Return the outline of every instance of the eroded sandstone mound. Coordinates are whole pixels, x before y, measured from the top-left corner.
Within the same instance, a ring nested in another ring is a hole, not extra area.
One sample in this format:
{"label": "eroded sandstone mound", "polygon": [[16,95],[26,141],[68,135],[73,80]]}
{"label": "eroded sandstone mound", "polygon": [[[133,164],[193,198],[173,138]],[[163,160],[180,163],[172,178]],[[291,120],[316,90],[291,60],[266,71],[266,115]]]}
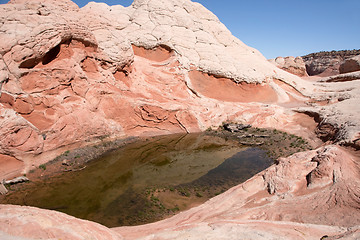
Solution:
{"label": "eroded sandstone mound", "polygon": [[[2,6],[0,34],[3,40],[0,45],[1,103],[0,153],[13,168],[0,177],[7,178],[16,173],[29,171],[33,167],[48,161],[68,149],[95,142],[99,139],[141,135],[147,135],[201,131],[227,120],[238,120],[265,127],[287,126],[284,122],[291,124],[297,116],[294,112],[284,110],[275,105],[270,107],[262,103],[282,104],[306,101],[313,87],[300,79],[278,69],[271,64],[258,52],[236,39],[216,17],[201,5],[188,0],[176,1],[171,0],[163,1],[158,0],[136,1],[129,7],[111,6],[93,2],[81,9],[70,1],[37,1],[13,0]],[[303,132],[301,128],[295,127],[296,131]],[[246,104],[236,106],[234,102]],[[300,89],[306,90],[300,95]]]}
{"label": "eroded sandstone mound", "polygon": [[[360,149],[359,129],[359,125],[355,123],[358,121],[360,108],[356,106],[356,102],[360,101],[359,97],[360,91],[359,87],[360,81],[360,71],[357,70],[356,63],[358,56],[351,58],[350,57],[360,53],[356,49],[349,51],[341,51],[323,52],[311,54],[301,58],[306,59],[306,64],[316,64],[316,62],[321,62],[325,64],[323,69],[314,76],[303,76],[302,78],[312,83],[316,87],[312,89],[313,93],[310,95],[313,101],[308,102],[308,107],[299,107],[296,111],[305,113],[313,117],[318,123],[316,134],[324,141],[330,141],[353,146]],[[268,60],[278,67],[283,69],[291,73],[295,74],[291,68],[284,67],[290,60],[287,58],[278,57],[277,60]],[[348,66],[349,73],[339,73],[340,62],[344,66]],[[326,63],[330,59],[337,62],[336,66]],[[301,92],[304,94],[304,88]],[[348,59],[344,61],[341,59]]]}
{"label": "eroded sandstone mound", "polygon": [[121,235],[99,224],[92,222],[78,219],[59,212],[39,209],[30,207],[25,207],[10,205],[0,205],[0,238],[4,240],[11,239],[19,239],[23,240],[28,239],[64,239],[81,240],[85,239],[108,240],[117,240],[124,239]]}
{"label": "eroded sandstone mound", "polygon": [[345,50],[341,51],[325,51],[314,53],[309,54],[302,57],[305,63],[307,72],[310,76],[322,74],[325,76],[339,74],[339,68],[343,61],[353,57],[360,54],[360,50]]}
{"label": "eroded sandstone mound", "polygon": [[269,61],[279,68],[296,75],[302,77],[308,76],[308,72],[307,74],[305,63],[304,60],[300,57],[293,57],[289,56],[291,57],[278,57],[275,59],[270,59]]}
{"label": "eroded sandstone mound", "polygon": [[[69,0],[53,0],[43,1],[11,0],[8,4],[0,5],[0,137],[0,180],[24,173],[50,160],[69,149],[96,143],[104,139],[198,131],[218,126],[224,121],[239,122],[257,127],[276,128],[305,137],[315,147],[319,146],[318,136],[326,144],[340,144],[360,148],[360,79],[357,71],[334,76],[302,78],[286,72],[269,63],[258,51],[247,46],[231,34],[216,16],[199,4],[186,0],[135,0],[131,7],[113,6],[93,2],[80,9]],[[234,188],[202,205],[164,221],[146,226],[115,229],[127,238],[143,237],[147,239],[176,239],[204,237],[218,239],[222,237],[230,239],[241,232],[251,239],[277,239],[280,234],[284,239],[319,238],[323,236],[359,236],[359,160],[342,147],[331,145],[312,151],[300,153],[285,159],[241,185]],[[83,239],[92,231],[94,236],[107,236],[111,239],[122,239],[120,235],[104,227],[54,212],[24,207],[0,206],[0,235],[10,239],[14,236],[25,239],[39,235],[48,238],[61,238],[68,233]],[[290,67],[294,72],[303,73],[302,63],[294,59],[301,67]],[[58,222],[73,223],[59,228]]]}
{"label": "eroded sandstone mound", "polygon": [[339,70],[341,74],[346,73],[354,72],[359,71],[360,71],[360,55],[358,55],[356,56],[346,60],[340,65]]}

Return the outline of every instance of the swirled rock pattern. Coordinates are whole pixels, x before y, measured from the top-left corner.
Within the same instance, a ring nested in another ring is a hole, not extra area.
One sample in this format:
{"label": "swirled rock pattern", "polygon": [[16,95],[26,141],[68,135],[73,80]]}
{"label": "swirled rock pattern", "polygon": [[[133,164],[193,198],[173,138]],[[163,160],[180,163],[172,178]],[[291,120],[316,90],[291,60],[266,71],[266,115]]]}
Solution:
{"label": "swirled rock pattern", "polygon": [[[358,71],[328,77],[301,78],[280,69],[269,62],[256,50],[247,46],[232,35],[216,16],[199,4],[188,0],[135,0],[130,7],[110,6],[100,3],[90,3],[81,9],[69,0],[11,0],[8,4],[0,5],[0,101],[0,180],[28,172],[33,168],[49,161],[69,149],[122,137],[202,131],[210,127],[217,127],[224,121],[233,121],[258,127],[275,128],[305,137],[315,146],[319,146],[319,137],[328,144],[338,143],[360,149],[360,123],[359,119],[360,83]],[[233,238],[241,231],[248,239],[271,239],[283,235],[285,239],[321,237],[325,235],[350,237],[358,235],[359,181],[358,157],[351,156],[343,148],[331,145],[312,151],[298,154],[285,159],[242,185],[236,187],[201,206],[164,221],[147,226],[112,230],[55,212],[16,206],[0,206],[0,236],[5,239],[64,238],[69,234],[75,239],[83,239],[91,236],[95,239],[117,239],[142,237],[146,239],[197,239],[204,236],[208,239]],[[291,70],[301,75],[304,71],[302,66]],[[319,203],[318,198],[327,204]]]}
{"label": "swirled rock pattern", "polygon": [[238,39],[234,37],[231,33],[219,20],[216,16],[200,4],[186,0],[175,1],[147,0],[137,0],[128,8],[124,8],[117,6],[110,7],[103,4],[91,2],[80,11],[90,15],[106,16],[107,20],[112,24],[120,25],[122,28],[121,32],[125,34],[130,42],[137,46],[141,46],[149,49],[161,45],[165,45],[175,50],[179,56],[179,60],[182,66],[189,68],[194,67],[211,74],[227,77],[236,81],[257,82],[264,82],[266,78],[274,76],[271,66],[264,61],[264,57],[256,50],[247,46]]}
{"label": "swirled rock pattern", "polygon": [[[215,16],[201,5],[187,0],[178,1],[166,0],[135,1],[130,7],[114,6],[91,2],[81,10],[69,0],[53,1],[38,1],[12,0],[7,4],[0,6],[1,14],[0,36],[3,40],[0,45],[1,117],[1,154],[10,156],[25,163],[17,171],[25,173],[32,168],[50,160],[68,148],[96,142],[100,139],[140,135],[148,135],[200,131],[212,126],[218,126],[222,121],[236,119],[255,123],[261,119],[274,118],[274,112],[282,112],[278,117],[289,123],[294,122],[295,112],[281,110],[275,106],[268,108],[264,103],[283,103],[307,100],[296,89],[306,82],[275,68],[257,51],[245,45],[231,34]],[[293,87],[283,88],[282,82],[293,83]],[[310,93],[312,85],[305,88]],[[243,113],[250,108],[252,113]],[[233,105],[234,101],[244,105]]]}

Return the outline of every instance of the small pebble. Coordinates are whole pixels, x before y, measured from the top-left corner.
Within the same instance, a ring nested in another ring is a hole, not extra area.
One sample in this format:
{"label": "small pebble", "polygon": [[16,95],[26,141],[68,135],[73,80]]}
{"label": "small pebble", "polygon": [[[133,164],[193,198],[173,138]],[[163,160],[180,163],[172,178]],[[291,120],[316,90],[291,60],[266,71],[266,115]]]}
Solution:
{"label": "small pebble", "polygon": [[69,160],[65,159],[62,161],[62,165],[69,166],[70,164],[69,165]]}

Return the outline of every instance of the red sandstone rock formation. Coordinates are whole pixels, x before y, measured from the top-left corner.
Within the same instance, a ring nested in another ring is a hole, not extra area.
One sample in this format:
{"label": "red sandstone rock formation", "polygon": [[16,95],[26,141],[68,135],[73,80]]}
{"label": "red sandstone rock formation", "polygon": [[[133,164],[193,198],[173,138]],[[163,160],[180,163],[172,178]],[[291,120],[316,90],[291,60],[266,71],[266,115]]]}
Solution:
{"label": "red sandstone rock formation", "polygon": [[307,74],[305,63],[301,57],[284,57],[286,58],[280,57],[275,58],[277,59],[270,59],[269,61],[279,68],[284,70],[288,72],[296,75],[300,77],[304,77],[308,76],[308,72]]}
{"label": "red sandstone rock formation", "polygon": [[[295,122],[296,114],[290,111],[284,111],[275,105],[296,102],[296,106],[307,99],[308,92],[300,93],[298,88],[306,83],[277,69],[266,61],[257,51],[246,46],[230,34],[214,15],[198,4],[187,1],[168,1],[168,7],[153,0],[145,4],[135,1],[131,7],[125,8],[119,6],[109,7],[102,4],[92,3],[80,10],[71,1],[32,1],[12,0],[9,4],[1,5],[2,17],[0,30],[3,41],[0,46],[1,90],[0,104],[2,117],[0,134],[0,154],[11,156],[11,165],[18,167],[18,174],[50,160],[67,149],[95,142],[104,137],[115,138],[138,135],[147,135],[201,131],[227,120],[242,121],[265,127],[282,127]],[[158,6],[176,10],[172,22],[157,10]],[[192,24],[182,19],[190,19],[198,24]],[[295,127],[297,132],[306,132],[301,128]],[[311,92],[312,85],[305,88]],[[275,104],[270,107],[263,104]],[[210,24],[212,32],[208,31]]]}
{"label": "red sandstone rock formation", "polygon": [[339,70],[341,74],[344,73],[346,73],[360,71],[360,55],[358,55],[356,56],[351,58],[344,61],[340,66]]}
{"label": "red sandstone rock formation", "polygon": [[[214,15],[199,4],[186,0],[137,0],[128,8],[91,3],[81,9],[69,0],[53,1],[41,1],[11,0],[9,4],[0,5],[0,142],[0,179],[17,175],[50,160],[68,149],[94,143],[105,137],[109,139],[122,137],[199,131],[218,126],[224,121],[231,120],[259,127],[277,128],[306,137],[315,145],[319,143],[315,132],[326,142],[360,147],[360,107],[360,82],[357,73],[330,79],[303,79],[279,69],[270,63],[258,52],[236,39]],[[195,239],[206,234],[207,238],[233,237],[241,232],[251,239],[265,238],[270,239],[280,235],[290,238],[332,236],[358,236],[359,214],[359,176],[358,159],[337,146],[326,146],[315,151],[300,153],[285,159],[247,182],[230,190],[201,206],[164,221],[143,227],[116,229],[128,238],[141,237],[173,239],[183,239],[187,233]],[[82,239],[90,231],[100,239],[103,234],[108,234],[109,239],[122,239],[119,235],[106,228],[50,211],[12,206],[0,206],[0,234],[8,238],[13,235],[23,238],[39,237],[60,238],[70,233]],[[59,232],[58,223],[64,221],[75,222]],[[20,216],[26,216],[25,221],[19,221]],[[29,218],[35,214],[39,218]],[[349,230],[344,227],[355,226]]]}
{"label": "red sandstone rock formation", "polygon": [[86,239],[109,240],[117,240],[124,239],[121,235],[99,224],[92,222],[78,219],[59,212],[39,209],[30,207],[25,207],[10,205],[0,205],[0,239],[64,239],[81,240]]}
{"label": "red sandstone rock formation", "polygon": [[317,75],[327,76],[337,74],[339,74],[339,68],[342,63],[346,60],[356,56],[360,54],[360,50],[344,50],[340,51],[325,51],[313,53],[301,57],[304,61],[306,66],[307,72],[310,76]]}

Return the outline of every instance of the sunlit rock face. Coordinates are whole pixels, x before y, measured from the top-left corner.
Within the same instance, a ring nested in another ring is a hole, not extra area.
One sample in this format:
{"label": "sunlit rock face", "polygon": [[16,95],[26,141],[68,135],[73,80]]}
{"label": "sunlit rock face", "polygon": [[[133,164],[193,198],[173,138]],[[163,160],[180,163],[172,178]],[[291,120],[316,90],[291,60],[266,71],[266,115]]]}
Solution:
{"label": "sunlit rock face", "polygon": [[291,73],[300,77],[304,77],[308,76],[308,72],[307,74],[305,63],[304,60],[300,57],[293,57],[289,56],[291,57],[278,57],[275,59],[269,59],[269,61],[279,68]]}
{"label": "sunlit rock face", "polygon": [[360,71],[360,55],[358,55],[354,57],[346,60],[341,64],[339,69],[340,73],[347,73]]}
{"label": "sunlit rock face", "polygon": [[0,205],[0,239],[19,239],[23,240],[28,239],[49,239],[53,238],[58,239],[69,239],[80,240],[85,239],[108,240],[119,240],[124,239],[121,235],[99,224],[92,222],[78,219],[59,212],[29,207],[10,205]]}
{"label": "sunlit rock face", "polygon": [[[0,5],[0,87],[0,179],[16,176],[52,159],[66,150],[98,142],[103,139],[203,131],[210,127],[216,127],[225,121],[239,122],[257,127],[276,128],[305,137],[315,146],[318,142],[315,133],[324,141],[360,148],[360,107],[360,84],[358,72],[306,79],[284,71],[269,62],[256,50],[247,46],[232,35],[216,16],[199,4],[186,0],[135,0],[131,7],[113,6],[93,2],[80,9],[69,0],[30,1],[12,0],[7,4]],[[348,216],[359,219],[358,187],[346,183],[357,183],[359,177],[356,157],[348,157],[345,149],[333,146],[283,159],[277,165],[243,185],[233,189],[204,205],[150,228],[135,231],[132,227],[118,230],[125,236],[137,235],[142,237],[152,236],[167,239],[182,239],[191,227],[194,239],[211,228],[215,239],[234,230],[234,234],[243,232],[245,223],[258,236],[280,236],[273,229],[290,230],[277,221],[286,220],[292,228],[301,229],[288,235],[290,239],[305,233],[319,238],[324,235],[356,234],[356,227],[345,231],[342,227],[315,226],[301,223],[348,226]],[[11,206],[1,206],[0,219],[10,225],[0,224],[1,232],[7,238],[14,234],[12,226],[18,226],[21,211],[30,216],[40,214],[40,218],[28,218],[24,224],[34,226],[29,234],[26,230],[18,236],[25,239],[38,235],[47,223],[53,227],[63,218],[73,223],[66,231],[76,234],[90,229],[99,236],[106,233],[110,239],[122,239],[119,235],[108,229],[49,211]],[[299,206],[309,216],[290,214],[295,210],[285,206]],[[327,206],[313,198],[312,192],[316,192],[322,200],[329,199]],[[347,162],[325,160],[342,155]],[[323,219],[317,219],[313,214],[312,207],[318,210]],[[251,210],[252,216],[243,213],[250,206],[260,206]],[[336,208],[331,214],[325,213],[323,207]],[[182,219],[188,219],[190,225],[180,225]],[[46,231],[47,237],[63,237]],[[271,207],[260,207],[267,202],[275,202]],[[259,194],[260,200],[252,203],[255,194]],[[158,232],[167,225],[170,232]],[[351,198],[344,197],[345,189],[350,193]],[[268,230],[260,229],[258,225],[269,226]],[[304,194],[304,204],[296,204],[303,201],[300,194]],[[335,219],[342,219],[342,223],[334,223]],[[339,168],[342,164],[353,168]],[[221,210],[220,205],[224,205],[227,210]],[[233,196],[238,190],[243,193]],[[220,212],[208,211],[217,208]],[[48,220],[53,215],[56,221]]]}
{"label": "sunlit rock face", "polygon": [[[188,1],[135,1],[130,7],[112,6],[92,2],[80,10],[72,1],[27,1],[15,0],[1,6],[1,22],[0,33],[3,40],[0,44],[1,116],[0,154],[10,156],[12,169],[3,173],[6,177],[28,171],[33,167],[50,160],[67,149],[95,142],[100,138],[117,138],[129,136],[162,134],[201,131],[227,120],[237,120],[268,127],[292,125],[296,114],[274,105],[279,103],[302,102],[307,98],[296,92],[301,80],[275,68],[257,51],[245,45],[231,34],[216,16],[199,4]],[[285,83],[294,83],[290,87]],[[311,91],[311,86],[304,88]]]}
{"label": "sunlit rock face", "polygon": [[327,76],[336,74],[345,73],[340,70],[340,66],[344,63],[343,62],[356,56],[360,55],[360,50],[346,50],[336,51],[326,51],[311,53],[302,57],[305,63],[307,72],[311,76],[318,75]]}

